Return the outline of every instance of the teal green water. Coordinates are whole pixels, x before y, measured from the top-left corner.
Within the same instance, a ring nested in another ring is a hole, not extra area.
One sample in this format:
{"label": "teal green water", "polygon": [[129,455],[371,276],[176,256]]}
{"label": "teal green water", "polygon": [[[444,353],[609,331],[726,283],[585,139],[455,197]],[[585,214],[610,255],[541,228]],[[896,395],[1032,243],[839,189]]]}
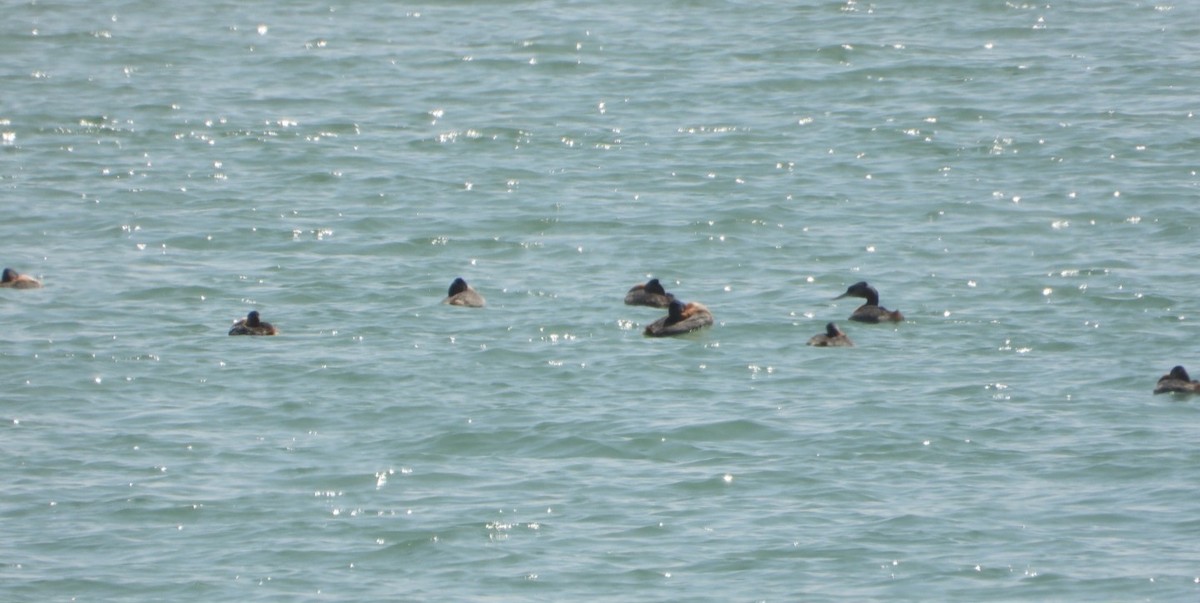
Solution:
{"label": "teal green water", "polygon": [[[0,290],[4,387],[0,400],[0,599],[7,601],[829,601],[1194,600],[1200,590],[1200,400],[1151,394],[1156,379],[1177,363],[1200,370],[1195,335],[1200,126],[1200,7],[1191,3],[544,2],[320,3],[75,1],[13,4],[0,25],[0,237],[0,263],[43,279],[41,291]],[[715,313],[714,327],[678,339],[645,339],[640,331],[663,311],[622,305],[626,289],[652,276]],[[896,326],[846,322],[856,303],[832,298],[865,279],[908,318]],[[283,332],[278,338],[227,338],[229,324],[254,308]],[[455,276],[467,278],[489,301],[481,310],[438,305]],[[803,344],[833,319],[858,343],[853,349],[814,349]]]}

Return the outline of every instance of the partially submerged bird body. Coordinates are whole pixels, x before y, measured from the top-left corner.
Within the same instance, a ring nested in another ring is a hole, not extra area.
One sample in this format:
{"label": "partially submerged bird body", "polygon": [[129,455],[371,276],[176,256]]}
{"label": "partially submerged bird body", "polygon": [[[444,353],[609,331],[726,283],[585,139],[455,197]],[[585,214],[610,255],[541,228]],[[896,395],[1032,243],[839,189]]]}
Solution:
{"label": "partially submerged bird body", "polygon": [[637,284],[628,291],[624,301],[625,305],[637,305],[664,308],[669,307],[670,303],[675,300],[675,296],[665,291],[658,278],[651,280],[644,284]]}
{"label": "partially submerged bird body", "polygon": [[42,283],[33,277],[19,273],[15,270],[11,268],[4,268],[0,281],[0,288],[29,289],[42,288]]}
{"label": "partially submerged bird body", "polygon": [[853,343],[847,335],[837,327],[835,323],[831,322],[826,325],[826,332],[812,337],[808,342],[808,346],[823,347],[853,347]]}
{"label": "partially submerged bird body", "polygon": [[443,304],[468,307],[483,307],[485,304],[485,299],[462,278],[456,278],[449,287],[448,296],[443,300]]}
{"label": "partially submerged bird body", "polygon": [[657,320],[646,327],[644,332],[646,336],[659,337],[681,335],[705,327],[710,326],[715,322],[711,313],[703,304],[695,302],[685,303],[675,300],[670,303],[668,310],[668,315]]}
{"label": "partially submerged bird body", "polygon": [[252,311],[245,317],[235,322],[229,333],[230,336],[240,335],[259,336],[270,336],[277,335],[278,332],[274,326],[260,319],[258,311]]}
{"label": "partially submerged bird body", "polygon": [[1189,375],[1183,366],[1176,366],[1167,374],[1162,376],[1158,381],[1153,394],[1172,393],[1200,393],[1200,382],[1191,380]]}

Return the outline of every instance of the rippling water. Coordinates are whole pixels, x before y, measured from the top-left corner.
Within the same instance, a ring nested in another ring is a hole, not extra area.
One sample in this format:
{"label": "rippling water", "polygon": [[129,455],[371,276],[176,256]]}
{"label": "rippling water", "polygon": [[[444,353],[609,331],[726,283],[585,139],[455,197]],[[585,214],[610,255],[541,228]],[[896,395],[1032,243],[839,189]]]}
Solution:
{"label": "rippling water", "polygon": [[[45,280],[41,291],[0,290],[4,491],[0,504],[0,597],[6,601],[117,600],[610,600],[615,601],[1192,600],[1200,589],[1197,400],[1151,394],[1155,379],[1175,364],[1200,367],[1194,341],[1200,68],[1200,7],[1187,3],[616,2],[268,3],[77,1],[14,4],[0,25],[1,263]],[[715,327],[677,339],[644,339],[640,330],[663,311],[622,305],[625,289],[652,276],[715,312]],[[846,322],[856,303],[832,298],[865,279],[908,318],[899,326]],[[254,308],[283,331],[278,338],[227,338],[229,323]],[[453,277],[463,276],[489,299],[483,310],[438,305]],[[833,319],[858,343],[851,349],[811,349],[803,343]]]}

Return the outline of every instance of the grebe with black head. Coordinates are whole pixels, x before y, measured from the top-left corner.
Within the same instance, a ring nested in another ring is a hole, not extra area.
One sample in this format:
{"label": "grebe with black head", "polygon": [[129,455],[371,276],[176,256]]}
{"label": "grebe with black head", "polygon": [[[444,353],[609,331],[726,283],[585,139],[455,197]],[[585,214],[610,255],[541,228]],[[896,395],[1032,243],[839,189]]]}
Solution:
{"label": "grebe with black head", "polygon": [[1171,393],[1200,393],[1200,382],[1191,380],[1189,375],[1183,366],[1176,366],[1167,374],[1162,376],[1158,381],[1154,390],[1154,394]]}
{"label": "grebe with black head", "polygon": [[42,283],[33,277],[19,273],[15,270],[11,268],[4,268],[0,282],[0,288],[29,289],[42,288]]}
{"label": "grebe with black head", "polygon": [[862,281],[854,284],[847,288],[846,292],[833,299],[841,299],[847,297],[857,297],[865,299],[866,303],[858,307],[848,319],[867,323],[878,323],[887,321],[898,322],[905,320],[903,316],[899,311],[890,311],[879,305],[879,294],[877,290],[866,282]]}
{"label": "grebe with black head", "polygon": [[675,298],[674,294],[667,293],[658,278],[650,280],[644,284],[635,285],[628,291],[624,301],[625,305],[634,305],[667,308]]}
{"label": "grebe with black head", "polygon": [[272,336],[277,335],[278,331],[274,326],[260,319],[260,314],[256,311],[250,311],[246,317],[236,321],[228,334],[231,336],[241,335],[256,336]]}
{"label": "grebe with black head", "polygon": [[646,336],[657,337],[680,335],[712,325],[714,321],[712,314],[704,305],[696,302],[684,303],[674,299],[668,306],[668,315],[657,320],[646,327],[644,332]]}
{"label": "grebe with black head", "polygon": [[853,347],[854,345],[848,336],[842,331],[838,327],[835,323],[831,322],[826,325],[826,332],[812,337],[806,344],[810,346],[821,347]]}
{"label": "grebe with black head", "polygon": [[443,304],[468,307],[483,307],[485,304],[485,299],[461,277],[455,279],[450,286],[448,292],[448,296],[443,300]]}

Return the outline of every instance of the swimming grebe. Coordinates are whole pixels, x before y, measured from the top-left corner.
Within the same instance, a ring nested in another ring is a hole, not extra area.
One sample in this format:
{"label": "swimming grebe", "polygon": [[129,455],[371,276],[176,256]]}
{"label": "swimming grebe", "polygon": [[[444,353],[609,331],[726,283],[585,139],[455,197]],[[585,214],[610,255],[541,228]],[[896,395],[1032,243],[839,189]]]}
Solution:
{"label": "swimming grebe", "polygon": [[4,268],[0,282],[0,288],[30,289],[42,287],[42,283],[32,277],[18,272],[10,268]]}
{"label": "swimming grebe", "polygon": [[1162,376],[1158,381],[1153,394],[1170,393],[1200,393],[1200,382],[1191,380],[1189,375],[1183,366],[1176,366],[1167,374]]}
{"label": "swimming grebe", "polygon": [[442,303],[452,305],[470,307],[483,307],[485,304],[485,300],[478,292],[468,285],[464,279],[460,278],[456,278],[449,287],[448,296]]}
{"label": "swimming grebe", "polygon": [[670,303],[675,299],[674,295],[666,292],[659,280],[655,278],[644,284],[640,284],[636,285],[629,290],[623,302],[627,305],[636,305],[663,308],[669,307]]}
{"label": "swimming grebe", "polygon": [[646,336],[659,337],[680,335],[714,324],[712,313],[703,305],[695,302],[685,304],[677,300],[672,300],[668,307],[668,315],[657,320],[646,327],[644,332]]}
{"label": "swimming grebe", "polygon": [[815,335],[808,341],[807,345],[818,347],[853,347],[853,343],[847,335],[839,329],[835,323],[831,322],[826,325],[826,333]]}
{"label": "swimming grebe", "polygon": [[848,319],[868,323],[877,323],[887,321],[899,322],[905,319],[899,311],[889,311],[879,305],[879,292],[864,281],[853,284],[841,295],[833,299],[841,299],[847,297],[857,297],[866,299],[866,303],[858,307]]}
{"label": "swimming grebe", "polygon": [[268,323],[260,320],[258,311],[251,311],[246,317],[236,321],[228,334],[231,336],[240,335],[263,336],[274,336],[278,333],[275,327]]}

